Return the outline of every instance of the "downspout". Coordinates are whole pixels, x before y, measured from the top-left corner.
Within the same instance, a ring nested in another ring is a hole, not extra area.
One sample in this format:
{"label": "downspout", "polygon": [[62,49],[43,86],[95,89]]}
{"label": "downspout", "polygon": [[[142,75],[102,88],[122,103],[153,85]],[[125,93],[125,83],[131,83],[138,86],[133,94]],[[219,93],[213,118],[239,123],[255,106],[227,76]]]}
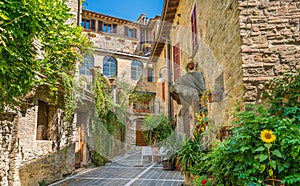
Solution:
{"label": "downspout", "polygon": [[77,26],[80,26],[80,18],[81,4],[81,0],[78,0],[78,5],[77,18]]}

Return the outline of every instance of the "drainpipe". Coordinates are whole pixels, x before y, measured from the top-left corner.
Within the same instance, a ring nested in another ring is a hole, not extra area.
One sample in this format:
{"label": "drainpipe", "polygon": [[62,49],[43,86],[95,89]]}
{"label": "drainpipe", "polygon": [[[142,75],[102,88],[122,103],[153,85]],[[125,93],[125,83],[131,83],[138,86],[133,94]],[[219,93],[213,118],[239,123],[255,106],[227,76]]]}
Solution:
{"label": "drainpipe", "polygon": [[81,5],[81,0],[78,0],[78,5],[77,18],[77,26],[80,26],[80,19]]}
{"label": "drainpipe", "polygon": [[172,80],[171,73],[172,69],[171,68],[171,42],[169,38],[167,40],[167,61],[168,77],[168,104],[169,118],[172,118],[173,114],[171,100],[170,92],[170,88],[172,84]]}

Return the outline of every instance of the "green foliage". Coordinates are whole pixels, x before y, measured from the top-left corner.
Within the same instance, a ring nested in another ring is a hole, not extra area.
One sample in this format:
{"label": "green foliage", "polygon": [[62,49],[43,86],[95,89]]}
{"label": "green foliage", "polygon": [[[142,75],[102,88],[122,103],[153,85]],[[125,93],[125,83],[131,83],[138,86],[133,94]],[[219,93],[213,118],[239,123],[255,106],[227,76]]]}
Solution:
{"label": "green foliage", "polygon": [[91,156],[92,163],[96,166],[96,167],[105,165],[105,164],[110,162],[110,160],[109,160],[103,156],[99,153],[95,151],[92,151]]}
{"label": "green foliage", "polygon": [[105,120],[107,116],[110,117],[108,114],[113,111],[113,102],[110,96],[111,91],[111,87],[108,79],[103,76],[102,74],[98,73],[96,73],[95,78],[95,86],[94,91],[95,101],[95,105],[97,109],[97,113],[98,117],[102,120]]}
{"label": "green foliage", "polygon": [[166,138],[166,139],[162,141],[162,145],[165,149],[164,153],[166,154],[166,158],[170,160],[175,160],[176,155],[181,148],[182,148],[183,144],[183,137],[178,134],[179,133],[173,132]]}
{"label": "green foliage", "polygon": [[[203,168],[198,169],[200,173],[207,174],[214,178],[214,183],[218,185],[249,185],[260,184],[264,179],[273,177],[281,180],[288,185],[295,185],[300,184],[300,137],[299,114],[299,96],[300,86],[299,75],[292,76],[288,75],[280,80],[273,80],[270,84],[272,89],[268,91],[268,102],[264,104],[254,105],[249,105],[246,111],[238,112],[235,116],[235,127],[233,130],[233,134],[229,139],[222,142],[217,146],[213,148],[211,153],[204,157],[202,162]],[[260,132],[266,129],[273,131],[277,139],[272,144],[263,142],[260,137]]]}
{"label": "green foliage", "polygon": [[46,181],[47,180],[43,179],[42,180],[38,182],[39,186],[46,186]]}
{"label": "green foliage", "polygon": [[[65,102],[70,102],[73,98],[71,91],[70,84],[72,86],[74,71],[75,73],[75,63],[77,59],[81,59],[81,52],[83,53],[89,45],[87,38],[85,38],[80,27],[77,27],[64,23],[70,18],[69,9],[62,0],[52,0],[44,1],[28,0],[24,1],[6,0],[0,1],[0,56],[1,60],[0,65],[0,110],[7,106],[12,106],[18,102],[20,97],[26,94],[29,90],[42,84],[48,85],[52,91],[63,90],[67,94]],[[75,105],[69,105],[73,108]]]}
{"label": "green foliage", "polygon": [[162,114],[160,116],[148,115],[144,118],[143,125],[143,133],[149,145],[157,145],[168,137],[169,137],[173,130],[172,125],[172,121],[166,117]]}
{"label": "green foliage", "polygon": [[[201,160],[202,157],[207,153],[205,147],[203,146],[201,141],[202,141],[203,134],[194,133],[194,135],[186,140],[185,141],[183,147],[178,151],[177,156],[178,159],[180,163],[180,169],[183,174],[189,174],[191,173],[195,175],[198,175],[197,170],[192,168],[194,167],[193,166],[200,164]],[[191,170],[193,169],[194,171]]]}
{"label": "green foliage", "polygon": [[151,94],[151,93],[147,91],[145,92],[134,90],[133,90],[129,96],[129,103],[134,102],[136,103],[141,102],[150,102],[152,98],[153,99],[154,98],[154,94]]}
{"label": "green foliage", "polygon": [[196,177],[193,181],[193,184],[196,186],[204,186],[202,185],[209,186],[213,186],[212,181],[211,183],[211,179],[210,181],[207,176],[200,176]]}

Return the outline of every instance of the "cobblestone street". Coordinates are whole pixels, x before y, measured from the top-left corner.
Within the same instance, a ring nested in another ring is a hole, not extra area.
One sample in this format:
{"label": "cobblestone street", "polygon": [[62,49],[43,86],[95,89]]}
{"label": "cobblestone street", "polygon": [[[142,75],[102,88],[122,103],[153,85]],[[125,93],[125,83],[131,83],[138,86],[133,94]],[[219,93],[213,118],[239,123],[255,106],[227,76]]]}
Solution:
{"label": "cobblestone street", "polygon": [[139,185],[146,186],[178,186],[183,184],[183,177],[179,171],[168,171],[162,170],[162,165],[159,163],[151,164],[151,162],[147,159],[141,163],[141,152],[135,152],[137,153],[128,154],[122,157],[118,157],[114,159],[111,163],[104,166],[86,170],[76,175],[66,178],[49,186],[94,186],[98,185],[105,186],[135,186]]}

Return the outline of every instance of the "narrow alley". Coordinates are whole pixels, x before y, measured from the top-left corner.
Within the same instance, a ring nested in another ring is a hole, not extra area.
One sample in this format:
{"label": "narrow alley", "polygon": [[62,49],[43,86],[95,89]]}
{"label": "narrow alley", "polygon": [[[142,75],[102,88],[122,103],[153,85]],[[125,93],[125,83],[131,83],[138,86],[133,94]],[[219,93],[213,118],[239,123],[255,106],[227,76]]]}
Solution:
{"label": "narrow alley", "polygon": [[95,168],[91,168],[84,171],[73,176],[67,178],[58,182],[52,184],[49,186],[99,186],[135,186],[139,185],[146,186],[176,186],[183,185],[184,182],[183,177],[180,173],[180,171],[166,171],[162,169],[162,165],[160,163],[156,163],[152,164],[148,159],[144,159],[141,165],[141,152],[135,152],[121,157],[117,157],[110,163],[105,166]]}

